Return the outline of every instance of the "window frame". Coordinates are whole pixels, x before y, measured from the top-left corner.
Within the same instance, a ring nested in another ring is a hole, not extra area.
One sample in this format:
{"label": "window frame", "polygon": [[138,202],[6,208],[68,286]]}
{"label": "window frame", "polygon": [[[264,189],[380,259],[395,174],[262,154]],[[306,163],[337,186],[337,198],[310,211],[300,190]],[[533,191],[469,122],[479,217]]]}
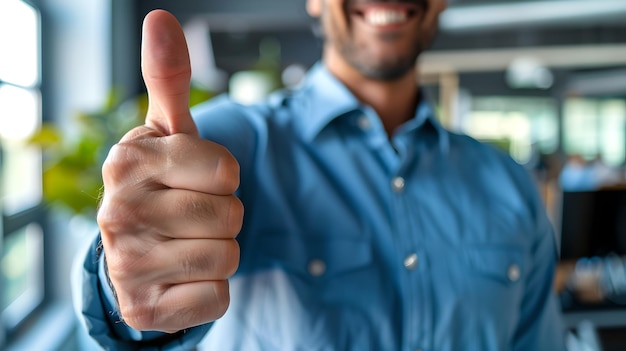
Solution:
{"label": "window frame", "polygon": [[[4,245],[7,239],[11,238],[25,228],[32,224],[38,225],[41,229],[41,252],[43,256],[39,262],[40,267],[36,267],[37,274],[35,291],[28,291],[15,300],[6,308],[0,311],[2,315],[2,323],[0,327],[0,348],[14,339],[23,331],[45,303],[50,294],[50,290],[48,282],[50,262],[47,248],[49,239],[47,235],[48,223],[45,208],[41,200],[36,204],[22,209],[15,213],[7,214],[3,202],[3,190],[0,188],[0,248],[4,253]],[[36,14],[37,60],[38,77],[35,83],[27,86],[0,80],[0,86],[5,85],[28,91],[33,91],[39,94],[41,107],[45,101],[41,98],[42,88],[42,44],[43,38],[41,10],[31,0],[17,0],[32,8]],[[0,180],[4,175],[5,153],[1,139],[0,142]],[[6,278],[0,273],[0,293],[4,294],[6,290]],[[39,123],[43,122],[43,106],[38,111]]]}

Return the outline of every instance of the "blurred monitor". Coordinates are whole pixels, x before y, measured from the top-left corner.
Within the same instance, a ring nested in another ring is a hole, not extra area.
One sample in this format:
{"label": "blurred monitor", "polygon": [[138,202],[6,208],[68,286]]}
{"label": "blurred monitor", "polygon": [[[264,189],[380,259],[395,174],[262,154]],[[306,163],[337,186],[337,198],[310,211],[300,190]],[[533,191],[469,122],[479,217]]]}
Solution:
{"label": "blurred monitor", "polygon": [[[583,258],[605,257],[612,254],[626,257],[626,189],[607,189],[594,191],[569,191],[563,192],[561,207],[560,234],[560,261],[574,261]],[[592,302],[582,299],[575,294],[566,293],[561,294],[561,303],[564,311],[589,311],[622,309],[626,308],[626,300],[607,299]]]}
{"label": "blurred monitor", "polygon": [[564,191],[562,200],[560,254],[561,260],[575,260],[582,257],[605,256],[612,253],[622,256],[626,254],[626,189],[608,189],[593,191]]}

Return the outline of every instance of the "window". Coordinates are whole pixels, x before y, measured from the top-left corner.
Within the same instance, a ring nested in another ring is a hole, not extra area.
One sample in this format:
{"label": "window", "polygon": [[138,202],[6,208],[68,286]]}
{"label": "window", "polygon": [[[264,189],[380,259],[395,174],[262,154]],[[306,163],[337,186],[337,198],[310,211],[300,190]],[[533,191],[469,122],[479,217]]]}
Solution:
{"label": "window", "polygon": [[40,126],[42,118],[40,84],[40,17],[38,11],[30,4],[21,0],[2,0],[0,4],[0,47],[2,51],[0,58],[0,173],[0,237],[2,250],[0,257],[0,305],[3,323],[2,331],[9,339],[13,331],[40,303],[43,297],[43,241],[42,216],[39,207],[42,198],[41,165],[41,153],[39,149],[28,144],[28,139]]}
{"label": "window", "polygon": [[605,164],[614,167],[620,167],[626,160],[626,100],[620,99],[610,99],[570,98],[565,102],[563,128],[563,149],[567,155],[579,155],[588,160],[600,157]]}
{"label": "window", "polygon": [[490,96],[473,98],[471,111],[463,122],[463,128],[466,133],[480,140],[497,145],[509,153],[519,163],[526,164],[539,153],[544,154],[550,154],[556,151],[558,147],[558,116],[557,106],[553,99],[547,98],[523,97],[509,97]]}

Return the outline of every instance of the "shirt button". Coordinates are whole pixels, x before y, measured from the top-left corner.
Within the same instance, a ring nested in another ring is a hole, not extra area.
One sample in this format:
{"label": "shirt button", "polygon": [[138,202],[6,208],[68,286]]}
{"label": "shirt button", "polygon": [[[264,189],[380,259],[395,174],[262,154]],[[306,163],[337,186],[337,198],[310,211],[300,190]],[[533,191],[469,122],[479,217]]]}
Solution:
{"label": "shirt button", "polygon": [[510,265],[507,271],[507,275],[509,279],[511,282],[515,282],[519,280],[521,276],[521,272],[520,268],[517,264],[514,264]]}
{"label": "shirt button", "polygon": [[418,264],[418,256],[416,253],[412,253],[414,254],[411,254],[404,259],[404,265],[407,270],[414,270],[417,268]]}
{"label": "shirt button", "polygon": [[325,273],[326,269],[326,265],[325,262],[319,259],[314,259],[309,262],[308,267],[308,271],[311,276],[317,277],[321,276]]}
{"label": "shirt button", "polygon": [[358,127],[362,130],[367,130],[371,127],[371,123],[369,119],[366,115],[362,115],[357,119],[357,123]]}
{"label": "shirt button", "polygon": [[393,188],[394,192],[399,193],[403,192],[404,189],[406,184],[405,183],[405,179],[402,177],[394,177],[392,181],[392,190]]}

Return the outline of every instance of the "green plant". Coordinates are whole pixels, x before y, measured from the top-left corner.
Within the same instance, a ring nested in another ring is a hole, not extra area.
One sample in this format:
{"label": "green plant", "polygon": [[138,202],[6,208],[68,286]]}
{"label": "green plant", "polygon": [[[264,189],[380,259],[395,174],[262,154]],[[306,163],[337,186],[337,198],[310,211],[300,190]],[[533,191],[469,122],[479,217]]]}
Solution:
{"label": "green plant", "polygon": [[[52,207],[68,210],[73,213],[93,217],[96,212],[102,188],[101,168],[109,149],[130,129],[142,123],[147,111],[148,96],[143,93],[131,99],[121,100],[118,91],[112,90],[101,108],[95,111],[77,113],[65,128],[53,123],[45,123],[38,133],[31,138],[31,143],[42,147],[44,158],[43,183],[44,202]],[[190,105],[194,105],[212,97],[212,93],[192,87]]]}

